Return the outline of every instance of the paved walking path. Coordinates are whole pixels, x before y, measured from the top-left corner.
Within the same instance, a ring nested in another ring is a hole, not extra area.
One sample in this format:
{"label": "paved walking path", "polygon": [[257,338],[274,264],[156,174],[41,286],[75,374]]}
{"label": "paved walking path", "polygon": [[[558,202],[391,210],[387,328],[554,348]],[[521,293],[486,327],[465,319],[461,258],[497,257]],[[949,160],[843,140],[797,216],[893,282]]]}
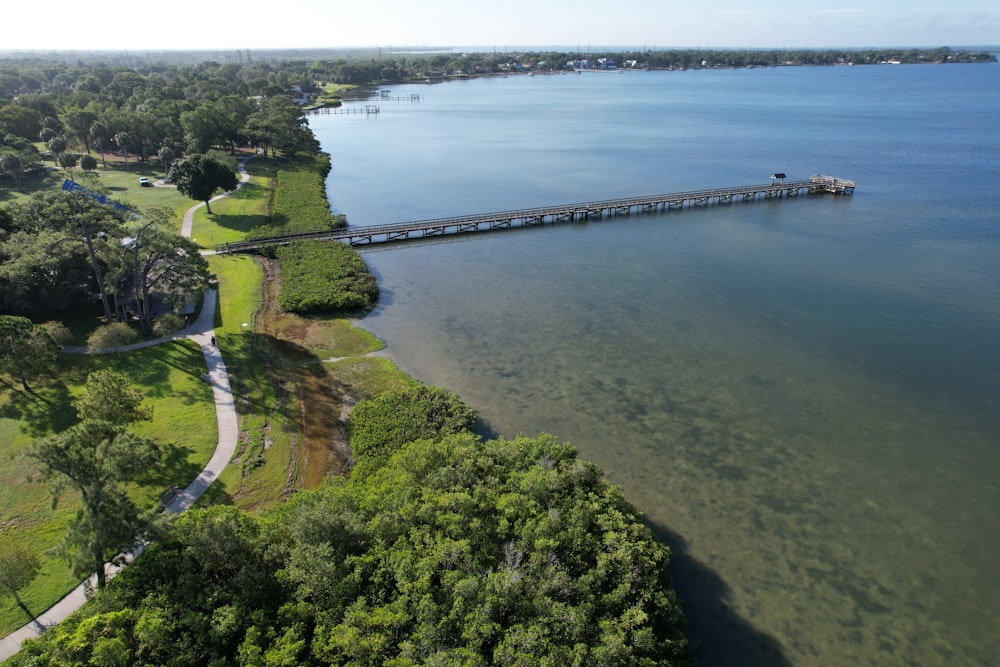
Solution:
{"label": "paved walking path", "polygon": [[[234,456],[239,434],[239,422],[226,367],[214,337],[214,316],[216,308],[217,292],[209,289],[204,298],[201,311],[196,321],[187,328],[176,334],[126,346],[92,351],[82,347],[65,347],[64,351],[71,353],[108,353],[140,349],[180,338],[188,338],[200,344],[206,363],[208,380],[212,386],[218,425],[218,442],[212,457],[198,476],[185,489],[176,491],[164,504],[165,510],[176,513],[186,510],[207,490]],[[38,616],[35,621],[0,639],[0,661],[4,661],[17,653],[26,639],[35,638],[47,629],[64,620],[87,601],[87,590],[93,590],[96,584],[96,573],[79,585],[53,606]],[[185,212],[182,235],[190,237],[194,212],[205,203],[201,203]],[[124,554],[125,563],[130,562],[142,552],[146,544],[141,544],[131,552]],[[112,577],[121,569],[117,564],[107,563],[104,567],[108,577]],[[241,185],[250,179],[242,161],[240,165]]]}
{"label": "paved walking path", "polygon": [[[183,218],[181,230],[181,235],[190,239],[192,233],[193,219],[196,211],[205,206],[205,202],[201,202],[186,211]],[[238,165],[240,176],[240,180],[237,189],[248,181],[250,176],[245,167],[246,160],[241,160]],[[215,202],[231,193],[227,192],[219,195],[210,199],[208,203]]]}

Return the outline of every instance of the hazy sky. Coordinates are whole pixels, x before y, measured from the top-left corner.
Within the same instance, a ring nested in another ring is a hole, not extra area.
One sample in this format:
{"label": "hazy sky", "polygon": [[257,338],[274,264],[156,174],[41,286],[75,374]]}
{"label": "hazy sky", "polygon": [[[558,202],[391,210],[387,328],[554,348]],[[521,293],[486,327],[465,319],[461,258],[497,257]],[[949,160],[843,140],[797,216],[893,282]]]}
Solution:
{"label": "hazy sky", "polygon": [[46,0],[38,4],[17,0],[0,11],[4,26],[0,49],[90,49],[115,50],[211,49],[361,46],[479,46],[501,50],[521,46],[564,46],[572,49],[612,45],[643,47],[749,47],[756,48],[866,46],[958,46],[1000,44],[1000,2],[996,0],[839,0],[832,2],[773,0],[490,0],[268,0],[163,0],[155,2],[136,0]]}

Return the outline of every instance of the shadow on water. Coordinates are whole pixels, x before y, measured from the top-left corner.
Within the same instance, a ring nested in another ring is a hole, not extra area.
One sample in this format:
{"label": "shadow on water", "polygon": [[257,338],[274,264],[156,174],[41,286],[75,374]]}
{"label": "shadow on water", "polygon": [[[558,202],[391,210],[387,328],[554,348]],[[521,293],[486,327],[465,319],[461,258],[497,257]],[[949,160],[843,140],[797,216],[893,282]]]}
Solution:
{"label": "shadow on water", "polygon": [[657,538],[671,549],[670,572],[688,622],[688,633],[695,665],[699,667],[780,667],[793,665],[776,638],[755,628],[750,621],[734,611],[729,601],[730,589],[717,573],[690,555],[686,541],[682,537],[664,526],[655,523],[650,526]]}

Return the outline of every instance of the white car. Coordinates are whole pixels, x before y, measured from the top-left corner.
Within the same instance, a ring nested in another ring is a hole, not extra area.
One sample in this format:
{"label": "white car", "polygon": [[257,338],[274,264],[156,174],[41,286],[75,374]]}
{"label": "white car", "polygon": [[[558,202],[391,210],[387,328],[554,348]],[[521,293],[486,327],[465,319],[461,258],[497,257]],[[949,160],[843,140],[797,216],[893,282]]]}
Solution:
{"label": "white car", "polygon": [[152,184],[147,177],[140,177],[139,182],[140,186],[143,187],[152,187]]}

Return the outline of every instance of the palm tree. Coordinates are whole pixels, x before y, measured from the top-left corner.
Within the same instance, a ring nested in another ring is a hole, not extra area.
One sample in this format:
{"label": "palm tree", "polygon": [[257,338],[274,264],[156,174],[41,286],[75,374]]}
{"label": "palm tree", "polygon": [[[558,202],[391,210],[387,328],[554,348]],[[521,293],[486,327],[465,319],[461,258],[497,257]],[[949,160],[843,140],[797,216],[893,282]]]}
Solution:
{"label": "palm tree", "polygon": [[125,132],[119,132],[115,134],[114,139],[119,148],[122,152],[125,159],[126,170],[128,163],[128,145],[131,141],[131,136]]}

